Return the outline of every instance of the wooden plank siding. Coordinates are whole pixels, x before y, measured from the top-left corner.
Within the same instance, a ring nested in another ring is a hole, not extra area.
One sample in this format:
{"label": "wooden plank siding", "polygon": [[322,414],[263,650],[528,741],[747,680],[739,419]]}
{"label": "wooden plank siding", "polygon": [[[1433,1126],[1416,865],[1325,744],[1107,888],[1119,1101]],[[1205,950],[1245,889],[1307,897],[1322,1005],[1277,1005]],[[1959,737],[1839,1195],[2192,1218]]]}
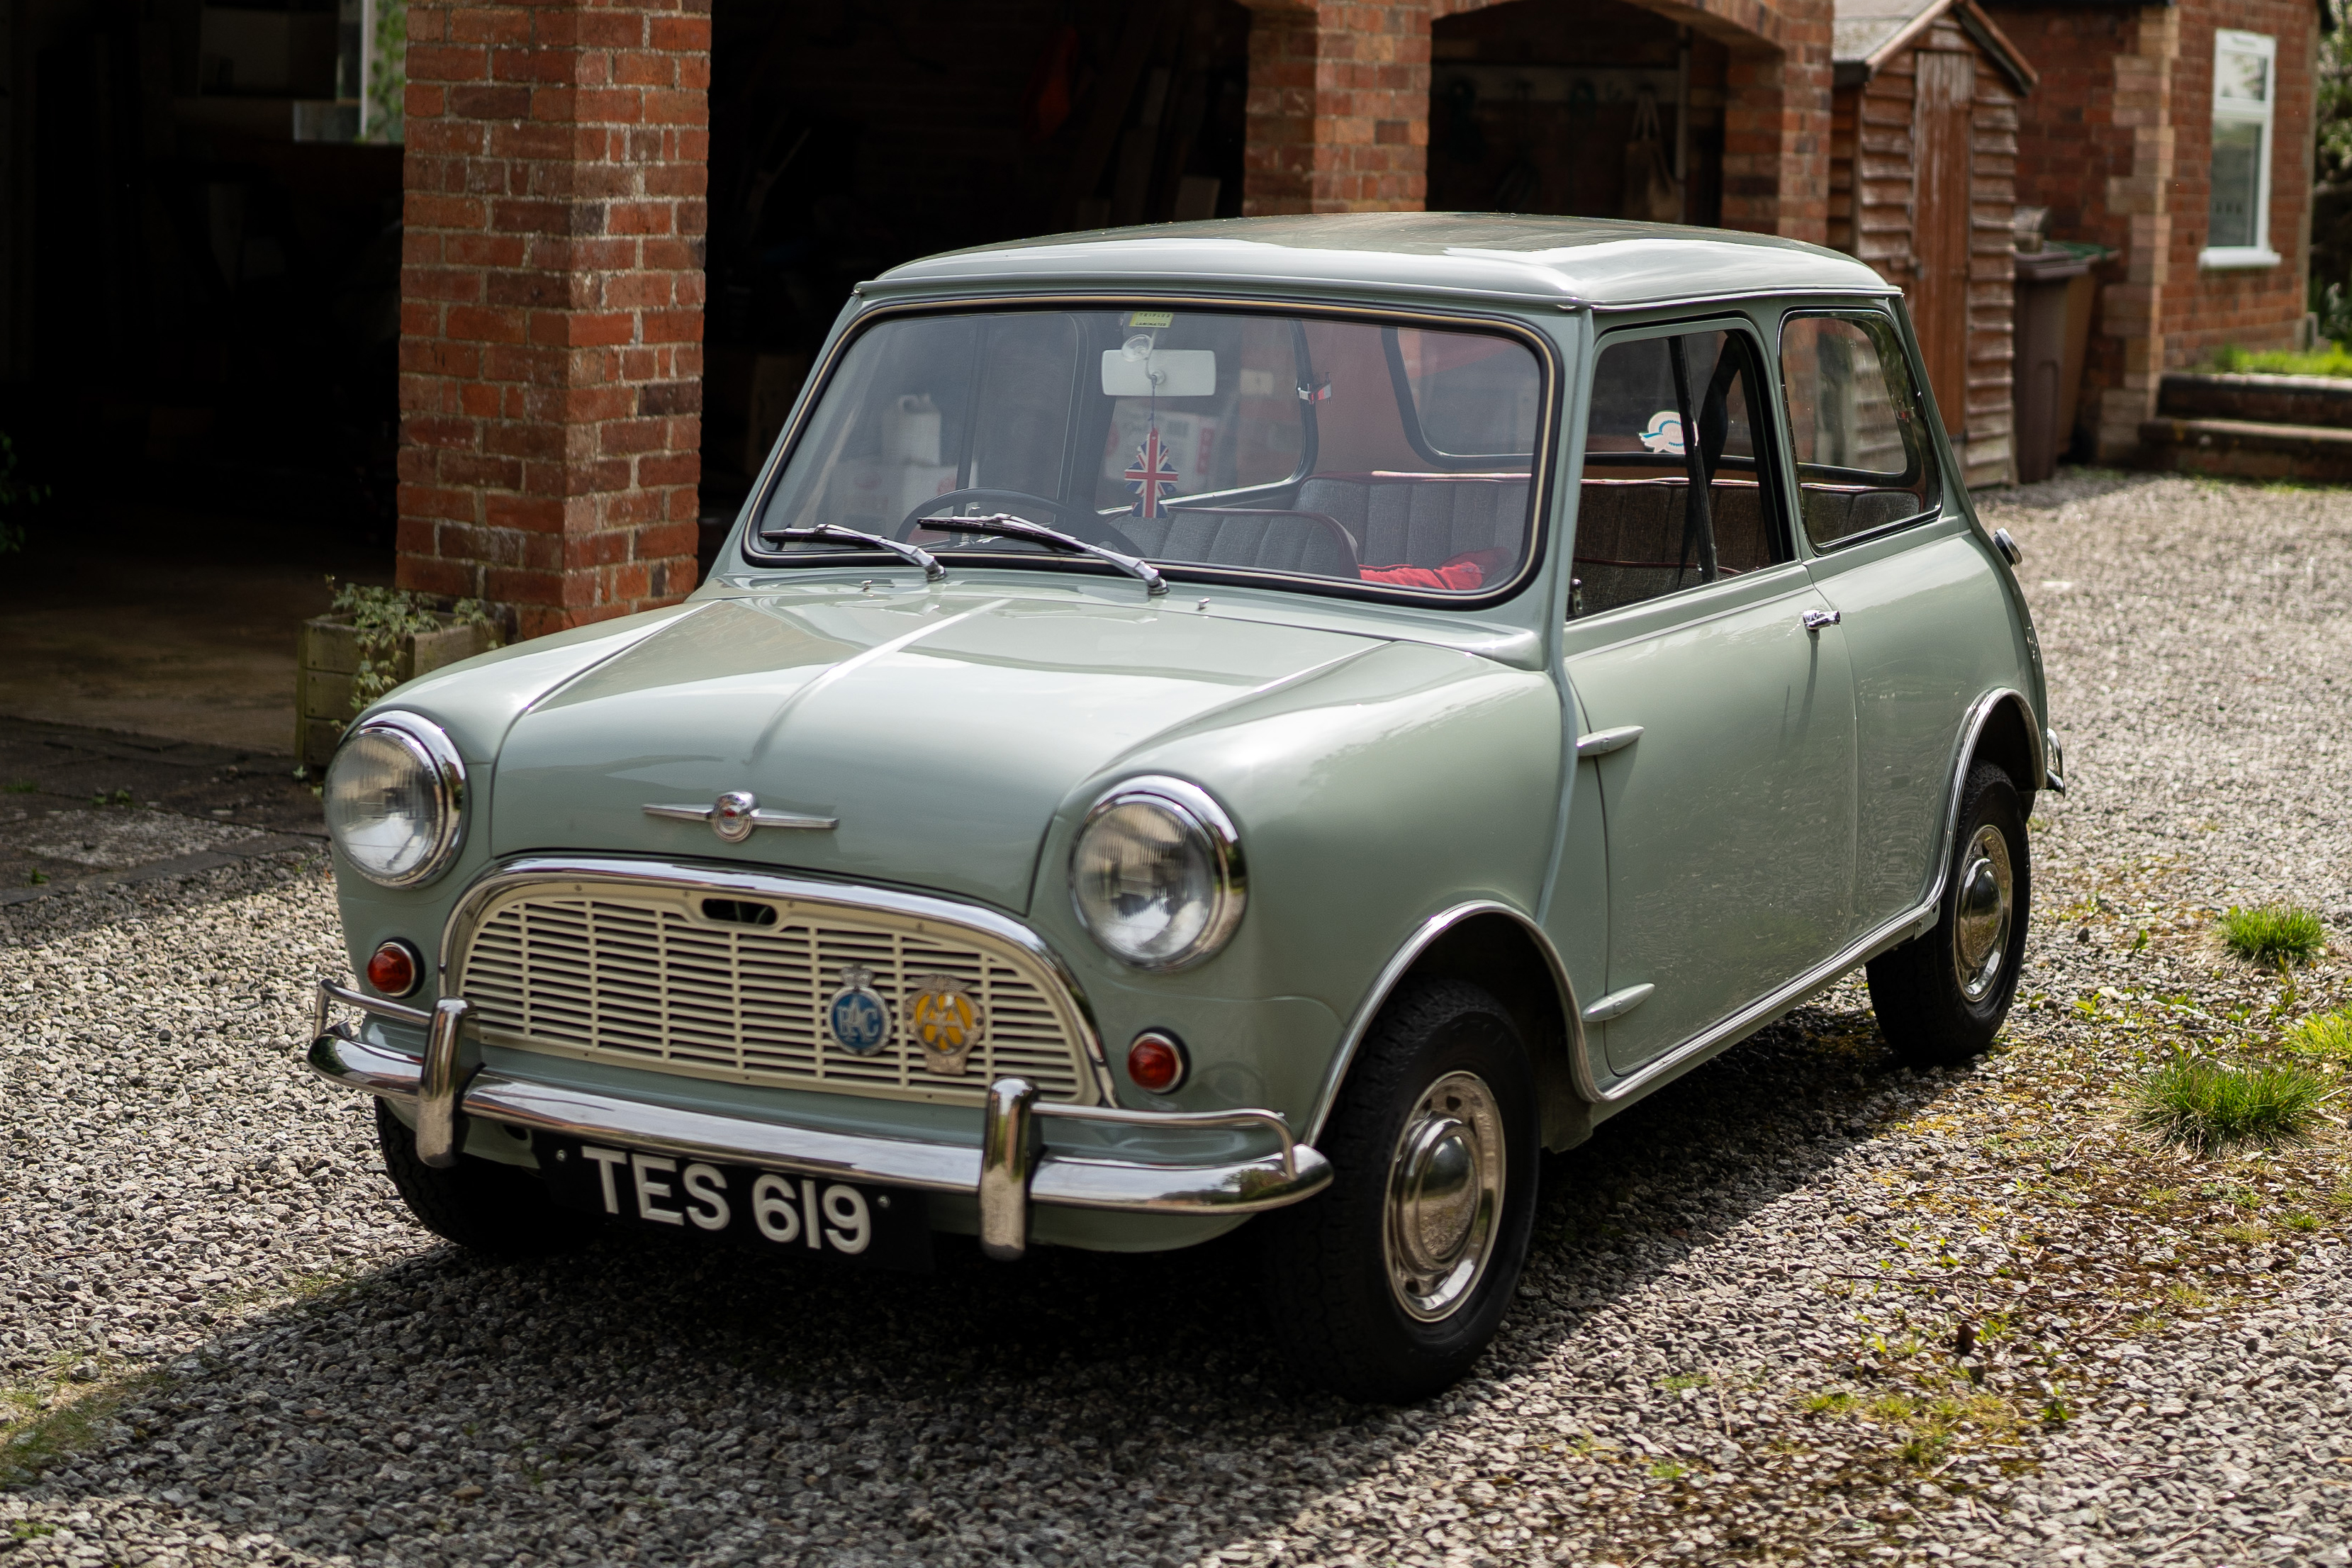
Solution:
{"label": "wooden plank siding", "polygon": [[1947,16],[1861,83],[1837,89],[1833,96],[1830,151],[1830,245],[1869,264],[1907,293],[1915,317],[1925,315],[1918,237],[1915,231],[1917,193],[1917,55],[1922,51],[1968,53],[1975,61],[1969,146],[1969,251],[1967,283],[1965,409],[1944,408],[1969,486],[2006,483],[2014,476],[2012,379],[2014,303],[2011,251],[2018,149],[2018,108],[2013,84],[1969,34]]}

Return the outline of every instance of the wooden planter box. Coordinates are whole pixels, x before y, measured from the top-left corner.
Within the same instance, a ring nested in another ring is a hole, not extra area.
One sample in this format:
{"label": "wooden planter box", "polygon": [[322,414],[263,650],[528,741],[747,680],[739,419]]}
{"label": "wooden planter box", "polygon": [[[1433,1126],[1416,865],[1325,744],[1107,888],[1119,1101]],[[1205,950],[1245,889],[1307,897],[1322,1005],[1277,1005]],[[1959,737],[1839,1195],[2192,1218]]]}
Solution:
{"label": "wooden planter box", "polygon": [[[344,617],[330,616],[305,622],[299,645],[295,756],[301,768],[322,768],[331,758],[352,715],[352,683],[362,658],[358,634]],[[403,636],[396,644],[394,676],[396,684],[497,647],[493,628],[471,625],[447,625],[439,630]]]}

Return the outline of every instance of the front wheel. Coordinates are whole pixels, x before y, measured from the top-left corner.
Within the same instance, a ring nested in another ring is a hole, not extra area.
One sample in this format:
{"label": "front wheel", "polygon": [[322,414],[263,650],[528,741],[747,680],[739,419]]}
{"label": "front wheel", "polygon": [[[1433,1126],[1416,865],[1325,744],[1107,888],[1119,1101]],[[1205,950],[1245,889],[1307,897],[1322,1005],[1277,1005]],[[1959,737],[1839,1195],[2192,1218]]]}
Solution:
{"label": "front wheel", "polygon": [[1899,1060],[1917,1066],[1956,1066],[1986,1050],[1997,1034],[2014,998],[2025,942],[2031,889],[2030,854],[2021,802],[2012,780],[1998,766],[1979,764],[1967,776],[1937,925],[1932,931],[1871,961],[1867,972],[1871,1000],[1888,1044]]}
{"label": "front wheel", "polygon": [[1462,1377],[1495,1333],[1522,1270],[1534,1220],[1538,1135],[1533,1074],[1511,1018],[1488,993],[1457,981],[1427,981],[1402,987],[1381,1012],[1343,1089],[1320,1147],[1336,1167],[1332,1186],[1314,1200],[1261,1219],[1261,1254],[1275,1336],[1302,1373],[1344,1396],[1364,1402],[1402,1403],[1435,1394]]}

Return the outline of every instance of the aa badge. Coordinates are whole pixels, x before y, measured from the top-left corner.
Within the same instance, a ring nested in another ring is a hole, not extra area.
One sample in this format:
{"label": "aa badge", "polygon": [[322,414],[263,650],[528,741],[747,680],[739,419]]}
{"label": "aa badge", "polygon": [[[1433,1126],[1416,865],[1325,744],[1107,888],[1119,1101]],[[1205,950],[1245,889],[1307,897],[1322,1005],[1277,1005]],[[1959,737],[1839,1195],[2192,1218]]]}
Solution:
{"label": "aa badge", "polygon": [[980,1042],[984,1027],[983,1012],[978,1002],[951,977],[935,974],[924,977],[908,1005],[908,1029],[924,1051],[926,1067],[931,1071],[950,1076],[964,1074],[970,1051]]}
{"label": "aa badge", "polygon": [[889,1004],[873,988],[874,972],[855,964],[845,966],[840,973],[841,986],[827,1004],[827,1021],[831,1036],[843,1048],[857,1056],[870,1056],[884,1047],[890,1031]]}

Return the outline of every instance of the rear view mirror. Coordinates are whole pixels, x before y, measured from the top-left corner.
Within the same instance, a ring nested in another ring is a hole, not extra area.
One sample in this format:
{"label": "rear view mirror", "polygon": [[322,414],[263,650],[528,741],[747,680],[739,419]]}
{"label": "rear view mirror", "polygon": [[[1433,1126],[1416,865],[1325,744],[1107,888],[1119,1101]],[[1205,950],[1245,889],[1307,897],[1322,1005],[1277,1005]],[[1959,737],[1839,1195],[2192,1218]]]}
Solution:
{"label": "rear view mirror", "polygon": [[1131,359],[1124,349],[1104,351],[1102,357],[1102,390],[1106,395],[1117,397],[1188,397],[1214,395],[1216,389],[1215,352],[1207,350],[1155,350]]}

